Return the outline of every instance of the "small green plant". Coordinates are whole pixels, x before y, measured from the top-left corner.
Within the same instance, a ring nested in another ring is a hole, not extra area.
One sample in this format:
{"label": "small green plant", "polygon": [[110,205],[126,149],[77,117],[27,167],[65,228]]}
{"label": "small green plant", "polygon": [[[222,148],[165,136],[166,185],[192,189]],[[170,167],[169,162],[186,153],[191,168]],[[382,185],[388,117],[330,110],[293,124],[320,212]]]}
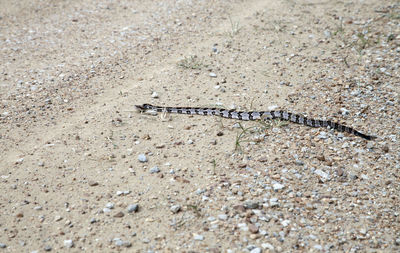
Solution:
{"label": "small green plant", "polygon": [[272,126],[270,121],[269,121],[260,120],[256,122],[260,125],[258,126],[253,126],[245,128],[241,123],[236,123],[240,126],[240,131],[237,135],[235,141],[235,152],[237,152],[242,153],[243,151],[241,146],[243,143],[247,143],[251,142],[258,143],[262,141],[261,139],[257,139],[253,138],[255,133],[256,134],[263,134],[268,129]]}
{"label": "small green plant", "polygon": [[196,215],[197,217],[201,217],[202,216],[201,213],[201,209],[197,206],[199,205],[193,204],[189,204],[188,203],[187,208],[192,210]]}
{"label": "small green plant", "polygon": [[216,171],[216,165],[217,167],[216,161],[214,158],[211,162],[211,163],[213,167],[213,172],[215,175]]}
{"label": "small green plant", "polygon": [[336,27],[336,29],[333,34],[334,36],[339,35],[344,33],[343,21],[339,22],[341,23]]}
{"label": "small green plant", "polygon": [[186,69],[200,70],[207,67],[208,65],[206,64],[195,55],[193,56],[185,57],[184,59],[180,60],[177,64],[178,66],[183,68]]}
{"label": "small green plant", "polygon": [[[374,41],[371,37],[365,35],[364,33],[360,32],[357,35],[358,40],[353,43],[353,44],[356,48],[359,54],[361,55],[363,52],[363,50],[376,44],[379,43],[379,40]],[[368,32],[369,34],[369,31]]]}
{"label": "small green plant", "polygon": [[230,22],[231,26],[231,30],[229,34],[232,39],[236,34],[238,34],[242,27],[240,25],[239,21],[233,21],[231,17],[229,17]]}

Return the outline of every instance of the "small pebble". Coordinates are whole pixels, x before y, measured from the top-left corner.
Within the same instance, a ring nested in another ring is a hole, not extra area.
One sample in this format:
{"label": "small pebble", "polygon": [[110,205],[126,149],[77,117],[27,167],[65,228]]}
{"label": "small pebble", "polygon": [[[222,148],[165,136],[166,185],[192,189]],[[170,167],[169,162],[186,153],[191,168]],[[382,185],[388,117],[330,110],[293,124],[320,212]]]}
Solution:
{"label": "small pebble", "polygon": [[314,245],[314,248],[318,250],[322,250],[323,249],[321,245],[317,244],[318,245]]}
{"label": "small pebble", "polygon": [[271,198],[269,201],[269,203],[271,207],[275,207],[279,206],[278,199],[276,198]]}
{"label": "small pebble", "polygon": [[273,245],[269,244],[271,243],[263,243],[261,246],[262,248],[271,250],[272,252],[274,249]]}
{"label": "small pebble", "polygon": [[284,226],[282,227],[286,227],[290,224],[290,220],[284,220],[280,223]]}
{"label": "small pebble", "polygon": [[258,233],[259,229],[256,225],[252,224],[251,223],[248,227],[249,231],[254,234]]}
{"label": "small pebble", "polygon": [[326,180],[330,180],[330,178],[329,174],[319,169],[318,169],[313,172],[322,178],[322,179]]}
{"label": "small pebble", "polygon": [[0,248],[6,248],[8,246],[6,244],[0,243]]}
{"label": "small pebble", "polygon": [[259,208],[259,203],[257,202],[246,202],[244,205],[245,208],[248,209],[255,209]]}
{"label": "small pebble", "polygon": [[115,205],[113,205],[115,204],[110,202],[106,204],[106,208],[113,209]]}
{"label": "small pebble", "polygon": [[274,185],[273,183],[273,187],[274,191],[282,190],[285,186],[284,185],[279,183],[275,183]]}
{"label": "small pebble", "polygon": [[151,174],[160,172],[160,170],[156,165],[154,168],[153,166],[150,170],[150,172]]}
{"label": "small pebble", "polygon": [[229,217],[225,214],[220,214],[219,216],[218,214],[218,219],[221,220],[227,220],[228,218]]}
{"label": "small pebble", "polygon": [[179,205],[173,205],[170,209],[172,213],[177,213],[181,210],[181,206]]}
{"label": "small pebble", "polygon": [[66,248],[70,248],[74,246],[74,244],[72,240],[64,240],[64,245]]}
{"label": "small pebble", "polygon": [[95,181],[89,180],[91,181],[88,181],[89,186],[97,186],[99,183]]}
{"label": "small pebble", "polygon": [[127,209],[128,213],[137,212],[139,207],[138,204],[132,204],[130,205],[129,205]]}
{"label": "small pebble", "polygon": [[249,252],[252,253],[261,253],[262,251],[262,249],[257,247],[253,249]]}
{"label": "small pebble", "polygon": [[127,195],[131,192],[128,190],[124,190],[126,191],[117,191],[116,194],[117,196],[126,195]]}
{"label": "small pebble", "polygon": [[157,92],[153,91],[152,95],[150,96],[153,98],[158,98],[159,96]]}
{"label": "small pebble", "polygon": [[249,229],[246,223],[240,223],[236,225],[238,226],[238,228],[243,231],[248,231]]}
{"label": "small pebble", "polygon": [[217,76],[215,73],[211,72],[209,74],[210,77],[214,78],[218,77]]}
{"label": "small pebble", "polygon": [[116,213],[114,216],[114,217],[119,218],[123,217],[124,215],[124,213],[120,211],[121,212]]}
{"label": "small pebble", "polygon": [[55,215],[54,221],[57,221],[55,222],[62,220],[63,218],[61,216],[57,215],[56,217]]}
{"label": "small pebble", "polygon": [[146,156],[143,154],[139,154],[138,157],[139,162],[140,162],[144,163],[148,161]]}
{"label": "small pebble", "polygon": [[124,241],[119,238],[115,238],[113,239],[116,246],[123,247],[127,247],[127,248],[132,246],[132,244],[128,241]]}
{"label": "small pebble", "polygon": [[49,245],[45,245],[44,247],[44,251],[51,251],[52,249],[53,248]]}
{"label": "small pebble", "polygon": [[193,236],[194,240],[199,241],[203,241],[204,240],[204,236],[199,234],[194,234]]}

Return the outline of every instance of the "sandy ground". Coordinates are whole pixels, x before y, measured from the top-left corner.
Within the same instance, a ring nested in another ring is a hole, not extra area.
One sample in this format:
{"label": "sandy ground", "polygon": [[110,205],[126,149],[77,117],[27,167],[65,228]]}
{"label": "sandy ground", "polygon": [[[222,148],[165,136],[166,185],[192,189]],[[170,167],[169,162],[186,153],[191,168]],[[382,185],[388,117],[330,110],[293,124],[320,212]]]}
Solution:
{"label": "sandy ground", "polygon": [[[270,0],[230,1],[102,1],[12,1],[0,0],[0,252],[59,252],[64,251],[113,252],[117,251],[154,252],[400,252],[399,196],[400,138],[399,74],[400,64],[400,9],[398,1],[274,1]],[[273,121],[265,124],[199,116],[139,114],[133,105],[143,103],[176,106],[209,106],[242,110],[266,110],[278,108],[319,118],[334,119],[363,132],[378,136],[378,140],[369,142],[347,134]]]}

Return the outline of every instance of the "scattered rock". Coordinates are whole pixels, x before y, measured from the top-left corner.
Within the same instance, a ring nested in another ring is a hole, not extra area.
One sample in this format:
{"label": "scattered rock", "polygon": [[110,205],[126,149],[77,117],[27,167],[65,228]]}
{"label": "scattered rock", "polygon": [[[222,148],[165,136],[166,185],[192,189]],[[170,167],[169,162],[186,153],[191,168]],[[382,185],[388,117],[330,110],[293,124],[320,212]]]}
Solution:
{"label": "scattered rock", "polygon": [[126,191],[117,191],[116,194],[117,196],[126,195],[127,195],[131,192],[128,190],[124,190]]}
{"label": "scattered rock", "polygon": [[119,218],[120,218],[124,216],[124,213],[120,211],[120,212],[117,213],[113,216]]}
{"label": "scattered rock", "polygon": [[159,96],[157,92],[153,91],[152,95],[150,96],[153,98],[159,98]]}
{"label": "scattered rock", "polygon": [[153,167],[149,170],[151,174],[158,173],[160,172],[160,169],[156,166],[154,167]]}
{"label": "scattered rock", "polygon": [[228,217],[226,214],[220,214],[219,216],[218,214],[218,219],[221,220],[225,221],[226,219],[227,221]]}
{"label": "scattered rock", "polygon": [[116,246],[121,247],[126,247],[128,248],[132,246],[132,244],[128,241],[124,241],[119,238],[114,238],[113,240]]}
{"label": "scattered rock", "polygon": [[249,229],[246,223],[240,223],[236,225],[238,226],[238,228],[243,231],[248,231]]}
{"label": "scattered rock", "polygon": [[177,213],[181,210],[181,206],[179,205],[172,205],[170,209],[172,213]]}
{"label": "scattered rock", "polygon": [[290,220],[284,220],[280,223],[284,226],[282,227],[286,227],[291,223]]}
{"label": "scattered rock", "polygon": [[127,209],[128,213],[137,212],[139,208],[138,204],[132,204],[130,205],[129,205]]}
{"label": "scattered rock", "polygon": [[282,190],[285,186],[282,184],[278,183],[274,183],[273,186],[274,191]]}
{"label": "scattered rock", "polygon": [[74,242],[71,240],[64,240],[64,247],[68,248],[72,248],[74,246]]}
{"label": "scattered rock", "polygon": [[272,245],[269,243],[263,243],[261,246],[262,248],[267,249],[273,251],[274,249],[273,245]]}
{"label": "scattered rock", "polygon": [[259,229],[256,225],[252,224],[251,223],[248,227],[249,231],[254,234],[258,233]]}
{"label": "scattered rock", "polygon": [[51,251],[52,249],[53,248],[49,245],[45,245],[44,247],[44,251]]}
{"label": "scattered rock", "polygon": [[246,202],[244,205],[245,208],[248,209],[258,209],[259,207],[259,203],[257,202]]}
{"label": "scattered rock", "polygon": [[0,248],[6,248],[8,246],[6,244],[0,243]]}
{"label": "scattered rock", "polygon": [[269,203],[271,207],[275,207],[279,206],[279,203],[277,198],[271,198],[269,201]]}
{"label": "scattered rock", "polygon": [[245,212],[246,211],[246,207],[245,209],[244,205],[237,205],[232,208],[240,212]]}
{"label": "scattered rock", "polygon": [[139,154],[138,157],[139,162],[140,162],[144,163],[148,161],[146,156],[144,155],[146,154]]}
{"label": "scattered rock", "polygon": [[110,202],[106,204],[106,208],[113,209],[114,209],[114,205],[115,207],[114,203],[113,203]]}
{"label": "scattered rock", "polygon": [[218,77],[217,76],[215,73],[211,72],[209,74],[210,77],[214,78]]}
{"label": "scattered rock", "polygon": [[55,215],[54,221],[58,222],[59,221],[63,219],[61,216],[57,215],[56,217]]}
{"label": "scattered rock", "polygon": [[95,186],[99,185],[99,183],[95,181],[89,180],[88,182],[89,186]]}
{"label": "scattered rock", "polygon": [[330,178],[329,174],[319,169],[315,170],[314,173],[318,175],[323,181],[323,182],[329,180],[330,180]]}
{"label": "scattered rock", "polygon": [[257,247],[253,248],[250,252],[251,253],[261,253],[262,251],[262,249]]}
{"label": "scattered rock", "polygon": [[194,240],[199,241],[203,241],[204,240],[204,236],[199,234],[194,234],[193,237]]}

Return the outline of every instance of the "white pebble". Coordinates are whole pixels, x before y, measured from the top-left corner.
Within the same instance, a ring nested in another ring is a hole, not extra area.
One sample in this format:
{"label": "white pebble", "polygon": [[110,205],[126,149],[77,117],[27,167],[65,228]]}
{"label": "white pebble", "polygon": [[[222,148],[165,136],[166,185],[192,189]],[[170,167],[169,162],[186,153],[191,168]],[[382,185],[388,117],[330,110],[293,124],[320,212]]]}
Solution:
{"label": "white pebble", "polygon": [[156,165],[154,168],[153,166],[150,170],[150,172],[151,174],[160,172],[160,170]]}
{"label": "white pebble", "polygon": [[159,97],[158,93],[154,91],[151,96],[153,98],[158,98]]}
{"label": "white pebble", "polygon": [[313,172],[322,178],[326,180],[330,180],[330,178],[329,174],[319,169],[318,169]]}
{"label": "white pebble", "polygon": [[132,204],[130,205],[129,205],[127,209],[128,213],[137,212],[139,207],[138,204]]}
{"label": "white pebble", "polygon": [[219,216],[218,214],[218,219],[221,220],[227,220],[228,218],[229,217],[225,214],[220,214]]}
{"label": "white pebble", "polygon": [[273,244],[272,246],[270,243],[264,243],[260,245],[262,246],[261,247],[265,249],[268,249],[272,251],[274,250]]}
{"label": "white pebble", "polygon": [[253,249],[249,252],[252,253],[261,253],[262,252],[261,248],[260,248],[257,247]]}
{"label": "white pebble", "polygon": [[275,183],[274,185],[273,183],[273,187],[274,191],[282,190],[285,186],[284,185],[279,183]]}
{"label": "white pebble", "polygon": [[286,227],[290,224],[290,220],[284,220],[280,223],[285,227]]}
{"label": "white pebble", "polygon": [[170,209],[172,213],[178,213],[180,211],[181,207],[180,205],[173,205]]}
{"label": "white pebble", "polygon": [[203,241],[204,240],[204,236],[203,235],[195,234],[193,236],[194,240],[199,241]]}
{"label": "white pebble", "polygon": [[110,202],[106,204],[106,208],[113,209],[115,205],[113,205],[115,204]]}
{"label": "white pebble", "polygon": [[64,240],[64,245],[66,248],[70,248],[74,246],[74,244],[72,240]]}
{"label": "white pebble", "polygon": [[138,157],[139,162],[142,162],[143,163],[148,161],[146,156],[143,154],[139,154]]}

